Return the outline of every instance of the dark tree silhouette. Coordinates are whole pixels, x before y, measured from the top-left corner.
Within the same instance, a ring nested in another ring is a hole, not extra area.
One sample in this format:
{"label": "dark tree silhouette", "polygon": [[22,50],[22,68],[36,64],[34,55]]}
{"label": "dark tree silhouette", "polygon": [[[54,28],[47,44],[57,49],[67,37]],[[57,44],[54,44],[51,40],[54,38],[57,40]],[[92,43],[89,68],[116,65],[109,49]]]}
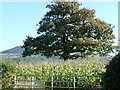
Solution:
{"label": "dark tree silhouette", "polygon": [[44,17],[39,23],[39,27],[37,31],[37,32],[39,36],[35,37],[35,38],[28,36],[24,42],[24,44],[22,47],[25,49],[23,53],[23,56],[26,56],[34,54],[38,54],[40,53],[48,57],[55,56],[59,56],[63,58],[64,60],[65,61],[70,58],[74,58],[83,57],[90,55],[105,55],[111,52],[113,48],[114,38],[113,31],[113,27],[109,24],[96,18],[95,15],[95,10],[90,10],[86,8],[79,8],[80,4],[77,2],[54,2],[49,5],[45,6],[50,9],[44,16]]}

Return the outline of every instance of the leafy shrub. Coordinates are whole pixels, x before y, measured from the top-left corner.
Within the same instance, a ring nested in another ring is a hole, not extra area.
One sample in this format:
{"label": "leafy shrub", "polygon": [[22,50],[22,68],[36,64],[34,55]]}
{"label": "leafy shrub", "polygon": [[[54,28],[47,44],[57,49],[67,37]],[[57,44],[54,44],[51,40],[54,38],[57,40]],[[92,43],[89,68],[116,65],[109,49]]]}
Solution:
{"label": "leafy shrub", "polygon": [[118,53],[110,62],[106,67],[106,69],[107,69],[103,79],[103,84],[106,90],[119,90],[120,84],[120,53]]}
{"label": "leafy shrub", "polygon": [[2,86],[3,90],[5,88],[12,88],[14,84],[13,79],[14,81],[13,77],[14,78],[16,70],[15,65],[16,64],[14,64],[10,61],[3,61],[5,62],[0,62],[0,70],[2,73]]}

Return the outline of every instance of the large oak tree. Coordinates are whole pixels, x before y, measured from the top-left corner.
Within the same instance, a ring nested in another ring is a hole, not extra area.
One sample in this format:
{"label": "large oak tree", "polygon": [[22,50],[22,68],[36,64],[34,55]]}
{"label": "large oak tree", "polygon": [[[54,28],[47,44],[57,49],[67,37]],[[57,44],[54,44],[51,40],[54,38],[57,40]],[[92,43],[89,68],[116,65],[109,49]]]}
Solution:
{"label": "large oak tree", "polygon": [[91,10],[86,8],[82,8],[78,7],[81,5],[77,2],[54,2],[49,5],[45,6],[50,9],[49,10],[44,16],[44,17],[39,23],[39,27],[37,31],[38,36],[33,38],[33,37],[28,36],[24,42],[24,44],[22,47],[25,49],[23,53],[23,56],[28,56],[33,54],[37,54],[41,53],[41,55],[44,55],[48,57],[55,56],[59,56],[66,60],[70,58],[74,58],[83,57],[90,55],[106,55],[111,52],[113,48],[114,38],[115,38],[113,34],[113,26],[95,17],[95,10]]}

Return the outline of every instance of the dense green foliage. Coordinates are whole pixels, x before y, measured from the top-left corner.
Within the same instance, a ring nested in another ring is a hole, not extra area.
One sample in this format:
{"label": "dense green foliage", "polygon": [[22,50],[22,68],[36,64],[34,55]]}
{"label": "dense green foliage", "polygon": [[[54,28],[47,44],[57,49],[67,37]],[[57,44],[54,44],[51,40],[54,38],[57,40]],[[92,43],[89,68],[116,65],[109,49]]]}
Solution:
{"label": "dense green foliage", "polygon": [[0,90],[2,87],[2,75],[1,64],[2,61],[0,57]]}
{"label": "dense green foliage", "polygon": [[109,61],[111,62],[106,66],[107,70],[104,76],[103,82],[104,80],[104,86],[106,89],[107,90],[119,90],[120,86],[120,53],[116,55],[112,60],[113,61]]}
{"label": "dense green foliage", "polygon": [[[18,74],[36,74],[36,79],[41,80],[51,80],[51,75],[54,74],[54,80],[59,81],[72,81],[68,83],[69,82],[54,82],[54,85],[57,86],[69,86],[73,87],[73,77],[76,76],[77,82],[78,80],[77,86],[81,88],[99,88],[101,87],[100,83],[101,83],[100,79],[100,75],[101,75],[105,72],[104,65],[102,62],[96,61],[84,61],[78,62],[78,61],[76,62],[70,61],[65,63],[61,62],[53,63],[48,62],[43,64],[38,68],[37,67],[35,64],[36,67],[32,66],[28,68],[25,65],[25,69],[24,66],[21,66],[21,70],[19,70]],[[50,87],[51,83],[50,82],[47,82],[43,83],[38,83],[44,86],[49,85]]]}
{"label": "dense green foliage", "polygon": [[114,40],[113,42],[114,37],[113,33],[113,29],[112,25],[105,22],[95,17],[95,12],[96,11],[85,8],[79,8],[80,4],[77,2],[56,2],[46,6],[49,8],[49,11],[45,14],[43,19],[40,21],[38,25],[39,27],[37,31],[38,35],[39,36],[34,38],[30,36],[28,36],[24,42],[23,48],[25,49],[23,53],[23,56],[27,56],[33,54],[38,54],[40,53],[48,57],[55,56],[59,56],[65,60],[72,58],[84,57],[90,55],[96,55],[94,54],[101,55],[105,55],[111,52],[113,48],[113,46]]}
{"label": "dense green foliage", "polygon": [[[51,80],[51,75],[55,74],[54,75],[54,80],[59,81],[72,81],[68,83],[66,82],[54,82],[54,86],[69,86],[73,87],[73,76],[76,76],[76,80],[78,81],[77,86],[81,88],[101,88],[101,82],[100,78],[103,74],[106,71],[104,67],[107,63],[106,61],[98,61],[90,60],[86,60],[84,61],[79,61],[57,62],[35,62],[37,63],[29,62],[19,62],[15,63],[17,64],[13,63],[17,66],[13,68],[13,64],[4,64],[3,67],[4,65],[2,80],[4,87],[2,88],[8,87],[12,87],[13,83],[12,85],[13,76],[16,74],[17,75],[35,75],[35,79],[38,80]],[[40,86],[47,86],[52,84],[49,82],[36,82],[35,85]],[[31,80],[31,76],[21,76],[17,77],[18,80],[22,79],[23,80]],[[5,69],[5,67],[6,67],[8,68]],[[23,82],[22,83],[23,85]]]}
{"label": "dense green foliage", "polygon": [[1,80],[2,84],[2,88],[13,88],[14,83],[13,79],[14,81],[14,77],[16,73],[16,68],[15,64],[14,64],[10,61],[3,61],[5,62],[1,61],[0,64],[0,70],[2,74],[2,82]]}

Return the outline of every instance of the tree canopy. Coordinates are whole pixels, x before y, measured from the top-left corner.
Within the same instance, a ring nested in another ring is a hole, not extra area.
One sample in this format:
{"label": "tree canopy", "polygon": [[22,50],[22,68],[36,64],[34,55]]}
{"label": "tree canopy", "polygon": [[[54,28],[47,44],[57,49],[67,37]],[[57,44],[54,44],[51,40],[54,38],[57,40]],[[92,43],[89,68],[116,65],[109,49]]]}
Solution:
{"label": "tree canopy", "polygon": [[80,57],[84,57],[90,55],[106,55],[112,51],[113,47],[114,40],[113,29],[114,27],[110,24],[95,17],[95,10],[91,10],[86,8],[80,8],[81,3],[80,5],[78,2],[54,2],[49,5],[45,6],[50,9],[49,10],[44,16],[40,22],[38,23],[39,27],[37,31],[38,36],[36,37],[27,36],[26,41],[25,39],[24,44],[22,47],[25,49],[23,53],[23,56],[27,56],[29,55],[42,53],[40,54],[48,57],[55,56],[59,56],[65,60],[72,58],[72,59]]}

